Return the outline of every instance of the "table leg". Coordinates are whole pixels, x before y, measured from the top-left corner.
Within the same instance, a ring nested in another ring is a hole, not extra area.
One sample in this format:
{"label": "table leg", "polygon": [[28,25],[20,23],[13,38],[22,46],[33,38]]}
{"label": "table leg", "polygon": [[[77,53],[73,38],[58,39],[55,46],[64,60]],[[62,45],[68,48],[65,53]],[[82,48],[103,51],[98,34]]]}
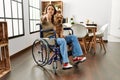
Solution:
{"label": "table leg", "polygon": [[94,52],[95,55],[96,53],[96,37],[95,33],[96,29],[94,28],[92,29],[93,35],[92,39],[90,43],[89,51],[89,53],[91,49],[93,46]]}

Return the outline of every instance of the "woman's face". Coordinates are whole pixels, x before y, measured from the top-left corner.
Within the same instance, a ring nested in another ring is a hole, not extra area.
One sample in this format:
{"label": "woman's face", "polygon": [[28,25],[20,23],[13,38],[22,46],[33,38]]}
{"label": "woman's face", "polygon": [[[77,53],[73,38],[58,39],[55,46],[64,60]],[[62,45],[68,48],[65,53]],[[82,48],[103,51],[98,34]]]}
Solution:
{"label": "woman's face", "polygon": [[55,10],[54,10],[53,6],[48,6],[47,11],[48,14],[53,15]]}

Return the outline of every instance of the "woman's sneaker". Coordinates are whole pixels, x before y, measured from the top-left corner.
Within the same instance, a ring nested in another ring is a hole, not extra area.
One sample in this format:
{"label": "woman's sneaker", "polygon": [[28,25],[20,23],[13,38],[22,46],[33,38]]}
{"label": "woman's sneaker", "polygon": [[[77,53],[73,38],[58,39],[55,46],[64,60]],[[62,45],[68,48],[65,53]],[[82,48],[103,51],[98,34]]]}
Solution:
{"label": "woman's sneaker", "polygon": [[64,63],[63,66],[64,71],[65,69],[69,69],[73,67],[70,63]]}
{"label": "woman's sneaker", "polygon": [[86,59],[86,57],[75,57],[74,56],[73,61],[75,64],[80,62],[84,62]]}
{"label": "woman's sneaker", "polygon": [[81,60],[79,61],[84,62],[86,59],[86,57],[83,57],[79,59]]}

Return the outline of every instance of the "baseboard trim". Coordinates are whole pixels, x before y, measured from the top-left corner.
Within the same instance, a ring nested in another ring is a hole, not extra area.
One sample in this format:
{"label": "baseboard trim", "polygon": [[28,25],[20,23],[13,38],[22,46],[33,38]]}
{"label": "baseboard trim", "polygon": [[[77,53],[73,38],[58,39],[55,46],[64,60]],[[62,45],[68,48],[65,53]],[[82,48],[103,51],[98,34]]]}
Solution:
{"label": "baseboard trim", "polygon": [[106,43],[108,43],[108,40],[102,40]]}
{"label": "baseboard trim", "polygon": [[33,46],[31,45],[18,52],[10,56],[10,59],[14,58],[18,56],[23,52],[31,48]]}

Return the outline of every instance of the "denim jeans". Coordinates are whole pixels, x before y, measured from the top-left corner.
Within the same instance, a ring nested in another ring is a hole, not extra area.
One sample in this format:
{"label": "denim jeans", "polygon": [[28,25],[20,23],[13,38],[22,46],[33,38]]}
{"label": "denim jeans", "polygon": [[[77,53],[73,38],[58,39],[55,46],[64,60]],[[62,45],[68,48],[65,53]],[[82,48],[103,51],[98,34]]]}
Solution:
{"label": "denim jeans", "polygon": [[72,35],[69,35],[64,38],[57,38],[57,43],[60,47],[60,51],[63,61],[63,63],[69,62],[67,50],[67,42],[68,44],[71,43],[72,45],[72,56],[74,57],[83,55],[83,53],[80,45],[76,36]]}

